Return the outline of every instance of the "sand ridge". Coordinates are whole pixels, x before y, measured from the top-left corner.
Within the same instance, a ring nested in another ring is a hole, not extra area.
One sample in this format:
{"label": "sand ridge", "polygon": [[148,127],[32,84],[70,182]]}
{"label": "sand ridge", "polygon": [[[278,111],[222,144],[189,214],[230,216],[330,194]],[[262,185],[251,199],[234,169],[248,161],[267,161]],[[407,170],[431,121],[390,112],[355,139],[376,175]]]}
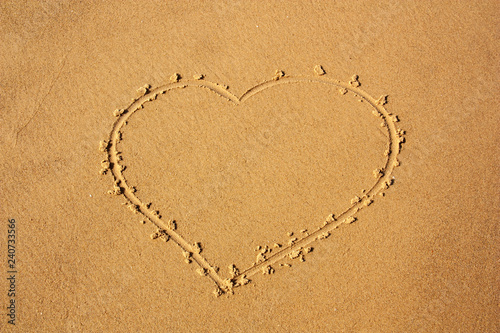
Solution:
{"label": "sand ridge", "polygon": [[[251,281],[247,278],[259,273],[272,274],[275,270],[272,265],[278,264],[282,267],[291,267],[288,263],[284,264],[279,262],[287,258],[305,261],[304,256],[313,251],[310,243],[328,238],[332,232],[343,224],[351,224],[357,220],[355,214],[362,209],[371,205],[394,181],[392,174],[394,168],[400,165],[398,158],[402,145],[405,141],[405,131],[396,127],[399,120],[397,116],[387,111],[384,106],[387,102],[387,95],[383,95],[376,99],[362,90],[358,75],[354,75],[346,82],[330,79],[321,65],[316,65],[313,70],[315,76],[289,76],[277,69],[273,78],[262,82],[249,89],[239,97],[231,93],[226,85],[207,81],[202,73],[194,75],[192,80],[185,79],[177,72],[170,77],[170,83],[154,88],[146,84],[137,90],[138,96],[132,99],[131,104],[122,109],[116,109],[112,113],[117,119],[108,138],[99,142],[99,150],[107,155],[102,161],[100,175],[112,174],[113,180],[113,189],[107,192],[112,195],[123,196],[126,200],[125,204],[132,212],[143,216],[142,223],[151,222],[158,230],[151,235],[151,239],[171,240],[179,246],[187,264],[194,262],[200,267],[196,270],[200,275],[208,277],[217,285],[213,295],[232,294],[235,287],[246,285]],[[344,95],[348,93],[353,94],[359,101],[368,103],[372,108],[372,114],[381,119],[380,125],[387,130],[387,148],[383,155],[387,158],[385,164],[372,172],[376,180],[373,186],[353,197],[348,208],[339,213],[332,213],[319,224],[316,230],[309,232],[305,229],[301,230],[299,237],[293,237],[293,232],[289,233],[290,240],[285,245],[275,244],[274,248],[260,247],[255,261],[250,267],[241,270],[230,264],[229,268],[230,278],[224,278],[220,273],[218,267],[208,262],[202,253],[202,240],[188,241],[179,233],[174,219],[164,220],[160,211],[151,209],[151,203],[142,201],[136,194],[137,188],[128,182],[124,173],[126,169],[119,146],[125,126],[132,115],[142,109],[145,103],[154,102],[160,94],[166,94],[174,89],[180,89],[191,87],[207,89],[234,104],[239,105],[258,93],[282,84],[306,84],[311,82],[324,84],[336,87],[339,94]]]}

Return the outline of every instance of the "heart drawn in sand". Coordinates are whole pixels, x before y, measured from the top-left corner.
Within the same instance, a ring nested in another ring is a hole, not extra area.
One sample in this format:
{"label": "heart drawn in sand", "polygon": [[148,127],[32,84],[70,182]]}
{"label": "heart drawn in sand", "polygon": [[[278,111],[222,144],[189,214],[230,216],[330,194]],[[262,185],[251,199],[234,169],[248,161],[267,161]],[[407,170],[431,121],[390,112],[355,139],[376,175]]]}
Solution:
{"label": "heart drawn in sand", "polygon": [[[114,110],[113,115],[117,118],[108,139],[101,141],[99,149],[106,154],[106,159],[101,162],[101,174],[111,174],[114,179],[113,189],[107,193],[125,197],[130,210],[156,226],[157,230],[151,237],[174,242],[182,249],[186,263],[194,262],[199,265],[198,273],[211,279],[216,285],[215,296],[226,293],[231,294],[234,288],[245,285],[250,282],[249,278],[258,273],[270,273],[274,271],[273,265],[287,258],[302,258],[308,251],[311,243],[328,237],[332,231],[342,224],[349,224],[357,220],[355,215],[358,211],[371,205],[377,197],[393,183],[392,171],[399,165],[398,157],[404,138],[404,132],[394,124],[399,121],[396,115],[389,113],[384,107],[387,101],[387,95],[375,99],[359,88],[360,83],[356,74],[347,83],[327,78],[321,66],[316,66],[314,70],[316,75],[309,77],[299,77],[285,76],[283,72],[277,71],[275,77],[251,88],[239,97],[229,92],[225,86],[205,80],[202,75],[195,76],[193,80],[185,80],[175,73],[168,84],[153,89],[147,85],[139,89],[141,93],[139,97],[134,99],[127,108]],[[264,247],[258,255],[257,261],[249,267],[241,270],[233,266],[230,270],[231,277],[225,279],[219,274],[219,270],[203,256],[201,244],[188,241],[177,230],[176,222],[172,220],[165,220],[158,211],[151,209],[150,204],[140,200],[136,194],[136,187],[129,184],[123,173],[125,169],[118,147],[124,127],[131,116],[143,108],[146,103],[154,102],[159,95],[167,94],[173,90],[189,87],[209,89],[235,105],[240,105],[260,92],[288,83],[301,84],[323,84],[337,89],[340,94],[354,94],[360,101],[369,104],[374,115],[382,120],[382,126],[387,130],[388,138],[385,163],[373,172],[376,181],[370,188],[354,198],[343,212],[330,215],[322,221],[318,221],[319,225],[315,231],[308,232],[299,239],[295,238],[289,243],[271,251]]]}

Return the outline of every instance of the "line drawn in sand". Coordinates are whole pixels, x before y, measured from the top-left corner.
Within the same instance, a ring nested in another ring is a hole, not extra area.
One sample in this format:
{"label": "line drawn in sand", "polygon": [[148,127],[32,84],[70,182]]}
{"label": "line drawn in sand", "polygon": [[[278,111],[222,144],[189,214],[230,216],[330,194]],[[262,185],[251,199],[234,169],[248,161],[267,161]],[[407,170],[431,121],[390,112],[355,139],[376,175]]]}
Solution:
{"label": "line drawn in sand", "polygon": [[[100,141],[99,150],[107,155],[101,162],[101,174],[111,174],[113,178],[113,189],[107,192],[112,195],[123,196],[127,201],[125,203],[132,212],[143,216],[142,223],[151,222],[157,229],[150,238],[175,242],[181,249],[186,263],[195,263],[200,267],[196,270],[200,275],[211,279],[217,285],[213,295],[233,294],[233,289],[251,282],[249,278],[257,274],[271,274],[276,270],[272,266],[278,263],[280,267],[290,267],[290,263],[279,263],[286,258],[304,260],[304,256],[314,249],[309,244],[329,237],[333,231],[343,224],[351,224],[357,220],[355,214],[360,210],[370,205],[394,183],[393,170],[400,165],[398,156],[405,140],[405,131],[397,128],[398,116],[388,112],[384,106],[387,102],[387,94],[375,99],[359,88],[361,84],[358,75],[354,75],[347,83],[327,78],[326,73],[322,66],[318,65],[313,68],[314,76],[309,77],[287,76],[283,71],[277,70],[273,78],[265,81],[249,89],[239,97],[229,92],[228,87],[217,83],[207,81],[203,75],[194,75],[192,80],[186,80],[176,73],[170,77],[170,83],[154,88],[146,84],[138,89],[139,97],[133,99],[127,108],[113,110],[113,115],[117,118],[107,140]],[[291,231],[288,235],[290,238],[287,244],[274,244],[273,248],[259,246],[255,262],[248,268],[241,270],[233,265],[229,266],[229,278],[223,278],[219,272],[219,268],[209,263],[202,254],[202,244],[198,242],[189,243],[177,230],[176,220],[164,220],[159,211],[151,209],[151,203],[145,203],[136,196],[136,187],[129,184],[123,174],[126,166],[121,163],[123,157],[118,149],[123,127],[134,113],[142,109],[146,103],[155,101],[158,96],[173,90],[189,87],[206,88],[238,106],[259,92],[281,84],[291,83],[320,83],[336,87],[341,95],[352,93],[362,102],[367,102],[372,108],[373,115],[381,119],[381,126],[388,131],[388,147],[384,154],[386,158],[385,165],[373,171],[376,182],[372,187],[352,199],[348,208],[339,214],[330,214],[314,231],[302,230],[295,237]]]}

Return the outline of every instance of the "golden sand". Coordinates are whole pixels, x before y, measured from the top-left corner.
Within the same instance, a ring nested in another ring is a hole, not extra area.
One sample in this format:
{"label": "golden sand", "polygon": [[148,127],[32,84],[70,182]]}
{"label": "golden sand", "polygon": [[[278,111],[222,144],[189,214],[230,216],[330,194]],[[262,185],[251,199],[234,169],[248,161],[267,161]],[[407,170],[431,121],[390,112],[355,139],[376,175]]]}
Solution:
{"label": "golden sand", "polygon": [[498,332],[498,206],[498,74],[497,1],[451,3],[386,1],[350,2],[171,1],[109,2],[5,1],[1,3],[0,100],[1,207],[0,252],[6,265],[0,286],[1,332]]}

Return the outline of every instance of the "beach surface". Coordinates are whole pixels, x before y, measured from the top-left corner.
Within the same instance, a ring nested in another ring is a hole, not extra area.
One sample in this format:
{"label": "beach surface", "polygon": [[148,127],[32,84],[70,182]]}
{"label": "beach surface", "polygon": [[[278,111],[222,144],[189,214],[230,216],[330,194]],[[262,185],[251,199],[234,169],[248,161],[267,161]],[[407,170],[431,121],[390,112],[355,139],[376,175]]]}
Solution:
{"label": "beach surface", "polygon": [[292,1],[83,1],[1,1],[0,8],[0,254],[2,265],[0,284],[0,332],[499,332],[499,147],[499,4],[495,1],[441,2],[371,1],[364,2]]}

